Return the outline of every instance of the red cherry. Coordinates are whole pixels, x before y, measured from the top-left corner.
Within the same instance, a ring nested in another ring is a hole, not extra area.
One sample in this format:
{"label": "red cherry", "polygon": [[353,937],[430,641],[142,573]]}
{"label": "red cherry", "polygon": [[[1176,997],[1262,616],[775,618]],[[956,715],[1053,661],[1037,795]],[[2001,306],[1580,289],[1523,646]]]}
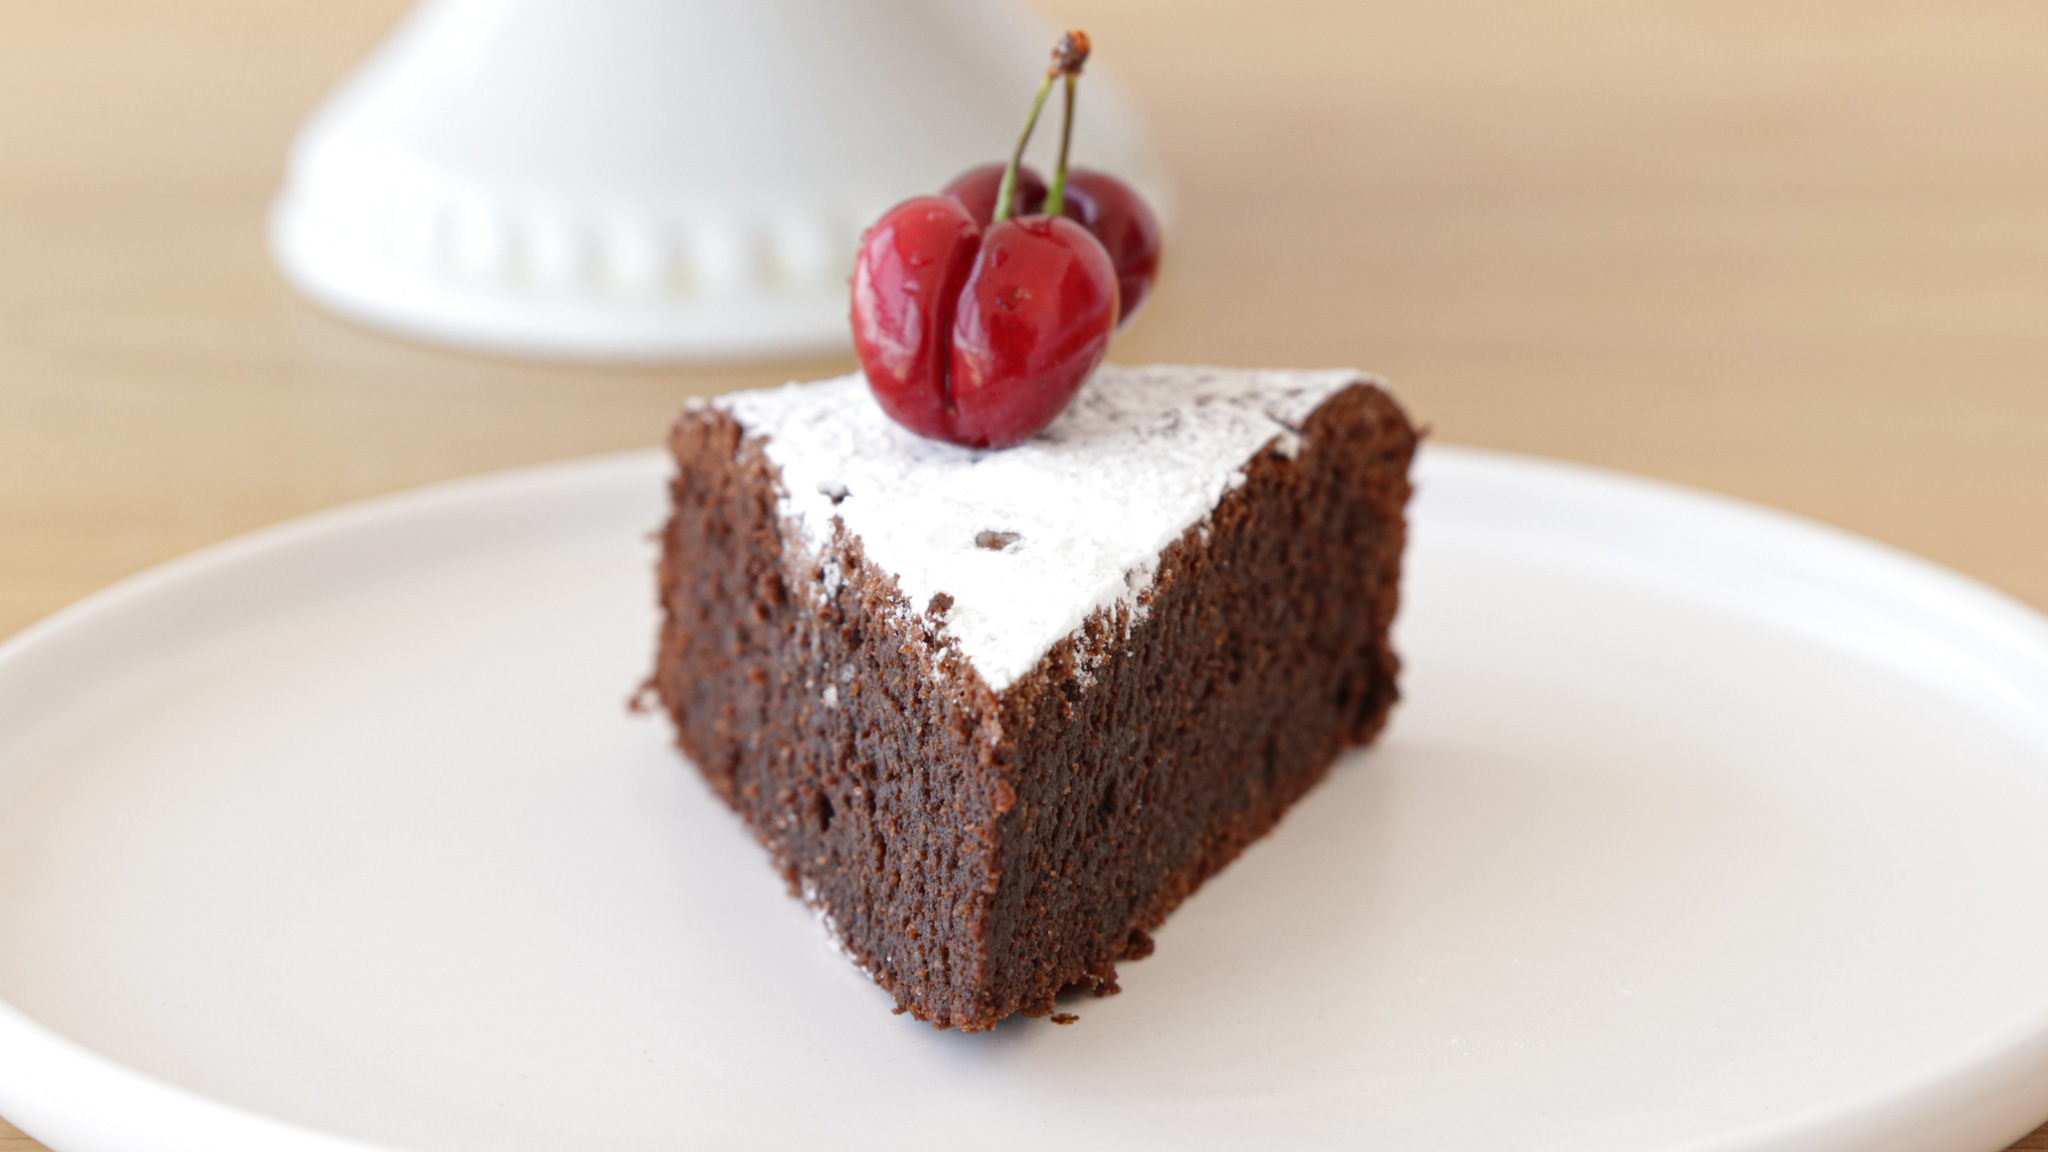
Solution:
{"label": "red cherry", "polygon": [[863,236],[852,283],[851,320],[856,351],[878,403],[893,419],[920,434],[973,447],[1009,447],[1026,439],[1056,418],[1104,356],[1120,317],[1120,268],[1090,227],[1105,225],[1118,240],[1118,250],[1137,260],[1135,299],[1147,292],[1157,264],[1158,230],[1136,194],[1107,176],[1094,181],[1070,210],[1083,220],[1034,213],[1053,193],[1021,160],[1054,81],[1064,79],[1066,99],[1055,188],[1066,187],[1077,77],[1092,50],[1086,34],[1075,28],[1060,36],[1008,165],[969,170],[949,185],[944,196],[914,198],[893,208]]}
{"label": "red cherry", "polygon": [[1105,249],[1085,228],[1063,217],[1030,216],[998,222],[987,229],[953,321],[951,391],[957,413],[955,441],[981,447],[1005,447],[1022,441],[1056,418],[1105,355],[1118,314],[1117,275]]}
{"label": "red cherry", "polygon": [[851,316],[856,351],[878,402],[893,419],[921,435],[974,447],[1005,447],[1020,442],[1050,423],[1103,358],[1117,317],[1117,276],[1107,253],[1088,231],[1070,220],[1040,216],[1006,220],[982,230],[958,201],[944,197],[918,197],[889,210],[865,235],[854,269]]}
{"label": "red cherry", "polygon": [[[978,224],[986,228],[993,219],[995,206],[1006,165],[998,162],[972,168],[960,174],[942,190],[941,194],[955,199],[965,206]],[[1049,187],[1040,175],[1029,166],[1019,166],[1011,216],[1039,214]]]}
{"label": "red cherry", "polygon": [[1161,232],[1155,216],[1135,190],[1115,176],[1092,170],[1075,168],[1068,172],[1062,214],[1082,224],[1102,243],[1117,270],[1121,302],[1119,327],[1130,320],[1146,300],[1157,278],[1161,251]]}
{"label": "red cherry", "polygon": [[[1157,278],[1161,248],[1161,232],[1155,216],[1134,189],[1116,177],[1098,171],[1076,168],[1069,170],[1062,215],[1083,225],[1103,244],[1117,270],[1121,302],[1119,327],[1127,323],[1147,298]],[[947,185],[942,194],[958,200],[986,228],[992,217],[1005,165],[996,162],[967,170]],[[1033,169],[1019,166],[1014,212],[1021,214],[1042,212],[1048,185]]]}
{"label": "red cherry", "polygon": [[952,440],[948,382],[955,309],[981,242],[981,228],[956,200],[929,196],[910,199],[889,210],[865,233],[853,273],[851,316],[855,350],[879,404],[892,419],[923,436]]}

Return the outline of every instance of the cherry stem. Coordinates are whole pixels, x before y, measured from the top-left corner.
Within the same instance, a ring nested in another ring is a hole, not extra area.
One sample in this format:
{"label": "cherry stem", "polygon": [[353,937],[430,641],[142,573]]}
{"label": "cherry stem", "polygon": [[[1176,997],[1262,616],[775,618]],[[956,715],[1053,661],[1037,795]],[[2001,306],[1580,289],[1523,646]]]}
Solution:
{"label": "cherry stem", "polygon": [[1047,212],[1055,215],[1061,206],[1066,164],[1066,142],[1071,129],[1074,78],[1080,71],[1090,52],[1090,43],[1085,33],[1077,29],[1064,33],[1053,49],[1052,62],[1043,78],[998,189],[997,201],[991,224],[1011,218],[1018,174],[1024,154],[1054,79],[1063,76],[1067,77],[1066,126],[1063,132],[1060,159]]}
{"label": "cherry stem", "polygon": [[1048,72],[1039,88],[1024,126],[999,186],[996,206],[991,223],[1010,219],[1018,173],[1022,159],[1056,72]]}
{"label": "cherry stem", "polygon": [[1068,159],[1074,120],[1077,83],[1077,72],[1067,72],[1064,79],[1063,119],[1058,157],[1054,176],[1050,184],[1043,209],[1044,215],[1057,216],[1062,213],[1064,205],[1064,192],[1068,171]]}

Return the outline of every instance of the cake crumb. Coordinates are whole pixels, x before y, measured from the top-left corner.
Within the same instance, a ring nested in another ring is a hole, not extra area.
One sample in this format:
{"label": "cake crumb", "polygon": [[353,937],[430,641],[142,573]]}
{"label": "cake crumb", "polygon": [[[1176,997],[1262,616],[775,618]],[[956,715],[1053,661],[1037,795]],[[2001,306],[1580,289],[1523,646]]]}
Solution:
{"label": "cake crumb", "polygon": [[1050,1016],[1050,1020],[1055,1024],[1062,1025],[1070,1025],[1078,1022],[1080,1018],[1077,1015],[1068,1013],[1056,1013]]}
{"label": "cake crumb", "polygon": [[644,715],[651,714],[659,702],[658,691],[654,677],[650,676],[639,685],[626,701],[626,710],[630,715]]}

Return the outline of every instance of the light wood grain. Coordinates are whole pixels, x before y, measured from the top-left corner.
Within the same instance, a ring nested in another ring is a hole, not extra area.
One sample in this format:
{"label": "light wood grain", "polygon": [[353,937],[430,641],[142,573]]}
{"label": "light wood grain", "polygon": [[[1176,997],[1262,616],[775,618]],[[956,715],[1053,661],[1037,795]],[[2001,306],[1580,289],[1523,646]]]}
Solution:
{"label": "light wood grain", "polygon": [[28,1137],[3,1119],[0,1119],[0,1152],[37,1152],[44,1147]]}
{"label": "light wood grain", "polygon": [[[2047,6],[2029,3],[1610,2],[1398,4],[1311,0],[1045,0],[1049,16],[1084,26],[1151,119],[1179,183],[1166,275],[1154,304],[1115,349],[1117,359],[1357,365],[1384,372],[1440,439],[1567,457],[1696,484],[1811,515],[1910,549],[2048,607],[2048,169]],[[298,301],[269,269],[259,227],[292,131],[319,96],[394,20],[399,0],[44,0],[0,6],[0,637],[117,578],[210,541],[348,499],[487,469],[654,442],[682,397],[840,369],[841,361],[679,371],[496,362],[403,344],[338,323]],[[0,1151],[37,1146],[0,1126]]]}

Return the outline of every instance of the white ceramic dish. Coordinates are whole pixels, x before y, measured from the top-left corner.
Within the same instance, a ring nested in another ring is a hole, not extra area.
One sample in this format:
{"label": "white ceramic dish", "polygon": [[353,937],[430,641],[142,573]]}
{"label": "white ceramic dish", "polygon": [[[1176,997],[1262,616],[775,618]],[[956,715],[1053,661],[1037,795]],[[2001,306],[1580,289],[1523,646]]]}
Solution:
{"label": "white ceramic dish", "polygon": [[[895,202],[940,188],[966,167],[1007,156],[1057,33],[1005,0],[420,0],[392,36],[327,99],[296,140],[270,220],[270,246],[281,272],[314,302],[358,321],[420,339],[502,353],[621,360],[697,360],[847,351],[848,280],[862,231]],[[1165,215],[1169,186],[1139,120],[1099,61],[1090,66],[1073,148],[1076,162],[1122,174]],[[1057,112],[1034,137],[1033,159],[1046,171],[1058,136]]]}
{"label": "white ceramic dish", "polygon": [[1018,1019],[987,1036],[942,1035],[901,1016],[835,953],[732,819],[669,750],[665,724],[623,709],[650,656],[649,530],[660,516],[662,463],[650,454],[527,471],[380,501],[266,532],[160,569],[64,612],[0,648],[0,1112],[62,1152],[612,1149],[776,1147],[1987,1150],[2004,1147],[2048,1111],[2048,623],[2002,597],[1916,560],[1764,510],[1575,468],[1438,448],[1426,454],[1401,631],[1408,697],[1382,746],[1346,761],[1284,824],[1178,912],[1114,999],[1078,1003],[1078,1026]]}

